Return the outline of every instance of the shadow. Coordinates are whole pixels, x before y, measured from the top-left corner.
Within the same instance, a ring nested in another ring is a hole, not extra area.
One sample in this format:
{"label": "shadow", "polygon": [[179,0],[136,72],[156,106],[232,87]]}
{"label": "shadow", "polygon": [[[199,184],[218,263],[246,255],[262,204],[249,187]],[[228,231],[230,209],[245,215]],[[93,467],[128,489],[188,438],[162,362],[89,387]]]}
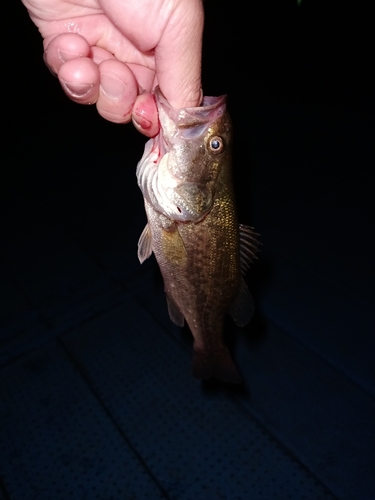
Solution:
{"label": "shadow", "polygon": [[265,316],[261,312],[256,309],[252,321],[247,326],[242,329],[241,333],[245,339],[247,346],[251,349],[256,349],[260,347],[263,343],[265,338],[267,321]]}
{"label": "shadow", "polygon": [[212,378],[211,380],[205,380],[201,382],[201,393],[207,398],[212,399],[216,398],[220,396],[240,396],[245,398],[249,398],[250,396],[247,386],[243,382],[240,384],[232,384],[221,382]]}

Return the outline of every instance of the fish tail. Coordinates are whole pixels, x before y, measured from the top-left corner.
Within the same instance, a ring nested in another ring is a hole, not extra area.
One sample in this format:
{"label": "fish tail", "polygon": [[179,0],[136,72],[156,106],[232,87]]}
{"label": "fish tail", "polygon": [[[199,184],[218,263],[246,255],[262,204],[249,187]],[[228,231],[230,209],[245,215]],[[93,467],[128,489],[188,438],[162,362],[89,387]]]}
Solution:
{"label": "fish tail", "polygon": [[219,347],[221,348],[208,350],[202,349],[194,348],[193,359],[193,376],[198,379],[202,380],[211,379],[213,378],[223,382],[237,384],[241,383],[241,377],[233,361],[229,352],[225,346]]}

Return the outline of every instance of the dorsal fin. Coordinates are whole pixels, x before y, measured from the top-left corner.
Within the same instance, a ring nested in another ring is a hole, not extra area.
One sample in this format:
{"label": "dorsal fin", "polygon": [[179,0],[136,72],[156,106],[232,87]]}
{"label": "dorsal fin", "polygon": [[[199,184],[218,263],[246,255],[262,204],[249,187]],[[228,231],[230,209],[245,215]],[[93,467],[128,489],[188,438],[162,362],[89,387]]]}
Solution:
{"label": "dorsal fin", "polygon": [[250,266],[251,263],[257,258],[256,254],[260,249],[261,244],[258,240],[259,234],[255,232],[253,228],[247,225],[239,224],[240,248],[240,265],[242,274],[244,274]]}

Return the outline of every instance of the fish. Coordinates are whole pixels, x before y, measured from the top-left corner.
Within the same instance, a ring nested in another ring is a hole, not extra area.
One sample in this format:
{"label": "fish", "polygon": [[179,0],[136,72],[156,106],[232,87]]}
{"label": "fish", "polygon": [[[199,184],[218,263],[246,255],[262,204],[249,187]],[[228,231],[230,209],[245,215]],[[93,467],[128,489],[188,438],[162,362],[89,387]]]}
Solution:
{"label": "fish", "polygon": [[138,257],[141,264],[154,253],[163,277],[169,315],[174,324],[183,327],[186,320],[193,337],[193,376],[200,380],[214,379],[228,383],[241,383],[241,376],[224,341],[224,317],[229,312],[237,326],[243,327],[251,320],[254,310],[254,302],[243,276],[253,261],[259,248],[258,235],[253,228],[238,223],[232,177],[232,124],[226,108],[226,96],[214,97],[203,97],[201,106],[177,109],[172,108],[158,86],[154,91],[161,131],[146,143],[143,155],[137,166],[136,177],[144,199],[147,223],[138,241]]}

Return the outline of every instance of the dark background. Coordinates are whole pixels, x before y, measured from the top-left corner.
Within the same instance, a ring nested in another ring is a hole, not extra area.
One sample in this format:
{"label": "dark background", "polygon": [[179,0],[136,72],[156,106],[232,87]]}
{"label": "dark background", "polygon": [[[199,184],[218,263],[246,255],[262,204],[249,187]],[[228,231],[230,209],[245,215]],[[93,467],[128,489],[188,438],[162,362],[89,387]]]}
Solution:
{"label": "dark background", "polygon": [[71,103],[42,62],[42,40],[20,2],[8,5],[9,43],[3,46],[2,143],[0,198],[0,499],[204,499],[375,499],[374,440],[375,403],[374,350],[375,313],[374,176],[374,43],[370,12],[361,6],[307,1],[251,3],[245,12],[243,2],[207,0],[203,61],[203,86],[206,96],[226,93],[235,131],[234,176],[240,219],[261,233],[262,252],[247,278],[257,304],[256,318],[242,331],[228,322],[234,356],[245,381],[241,389],[197,382],[190,376],[191,337],[168,320],[160,276],[153,258],[140,267],[136,255],[138,238],[145,223],[142,197],[136,183],[135,170],[146,140],[129,125],[113,125],[98,116],[95,108]]}

